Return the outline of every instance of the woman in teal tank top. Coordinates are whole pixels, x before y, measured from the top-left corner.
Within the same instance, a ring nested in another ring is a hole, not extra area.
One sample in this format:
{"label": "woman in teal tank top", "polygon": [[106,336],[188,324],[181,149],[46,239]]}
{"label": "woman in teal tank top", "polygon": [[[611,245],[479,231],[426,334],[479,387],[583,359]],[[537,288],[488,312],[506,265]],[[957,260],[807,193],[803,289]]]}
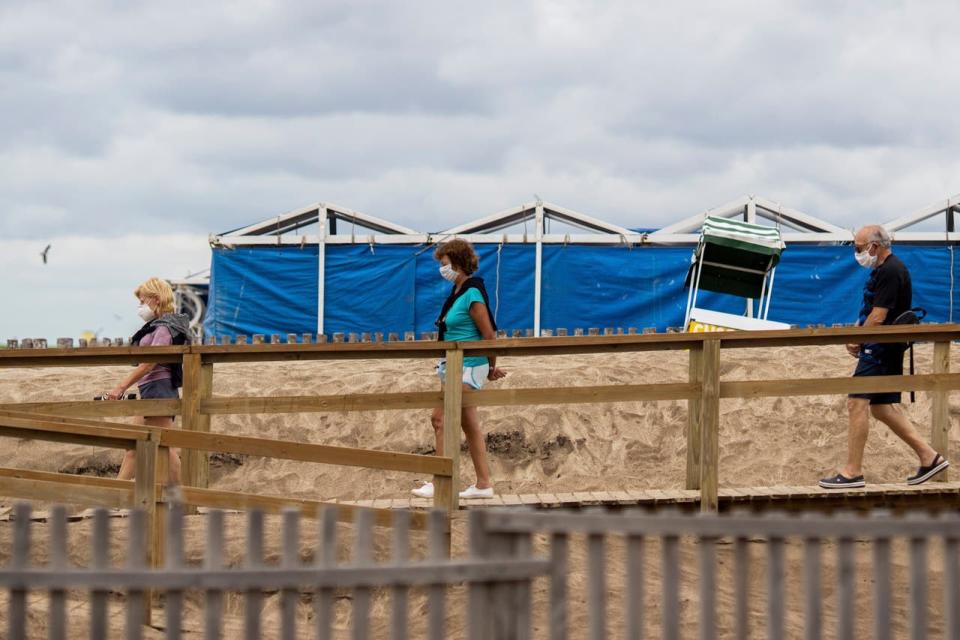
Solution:
{"label": "woman in teal tank top", "polygon": [[[490,340],[496,337],[495,323],[489,310],[489,301],[481,278],[472,276],[478,268],[479,260],[471,244],[463,239],[453,239],[439,246],[434,255],[440,264],[440,276],[454,284],[442,310],[438,322],[440,340],[455,341],[469,341]],[[485,438],[480,425],[477,407],[462,408],[461,421],[476,475],[476,482],[460,494],[460,498],[492,498],[494,494],[485,447]],[[496,357],[473,356],[464,359],[463,374],[463,386],[465,390],[480,389],[486,380],[493,381],[506,377],[506,371],[496,367]],[[435,432],[438,456],[443,452],[443,407],[434,410],[431,419]],[[433,497],[433,483],[428,483],[412,491],[419,497]],[[436,369],[442,385],[446,374],[445,361],[441,360]]]}

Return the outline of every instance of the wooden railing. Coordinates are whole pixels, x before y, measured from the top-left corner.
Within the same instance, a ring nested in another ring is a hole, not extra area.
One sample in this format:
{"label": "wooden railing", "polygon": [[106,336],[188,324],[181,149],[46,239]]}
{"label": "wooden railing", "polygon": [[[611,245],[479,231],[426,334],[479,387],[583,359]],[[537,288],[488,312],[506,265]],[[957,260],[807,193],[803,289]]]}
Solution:
{"label": "wooden railing", "polygon": [[[211,415],[406,409],[444,407],[446,439],[441,453],[452,461],[451,476],[435,475],[436,504],[451,511],[456,508],[461,407],[671,400],[688,401],[686,488],[701,490],[701,508],[707,512],[718,509],[719,409],[721,398],[846,394],[851,392],[926,391],[932,395],[932,446],[948,457],[948,392],[960,388],[960,374],[949,373],[950,342],[960,338],[960,324],[862,328],[799,329],[785,331],[645,334],[641,335],[501,339],[472,343],[426,342],[219,345],[146,348],[93,347],[78,349],[0,349],[0,367],[79,366],[183,361],[184,373],[183,399],[110,402],[50,402],[0,406],[44,414],[108,417],[181,414],[184,434],[209,432]],[[314,396],[214,397],[211,390],[215,364],[324,360],[431,358],[447,358],[447,383],[442,391]],[[689,374],[686,382],[568,387],[488,389],[463,392],[460,383],[463,357],[480,354],[519,357],[688,350]],[[790,347],[872,342],[902,342],[907,341],[934,342],[933,373],[910,376],[728,381],[720,380],[721,353],[724,349]],[[207,454],[197,450],[184,456],[185,485],[200,488],[207,487]]]}
{"label": "wooden railing", "polygon": [[[549,561],[544,558],[465,559],[449,560],[447,548],[447,513],[438,509],[429,514],[427,559],[411,560],[409,536],[411,512],[397,512],[393,530],[393,557],[387,565],[374,558],[373,512],[362,510],[354,524],[353,557],[349,566],[337,563],[337,509],[329,507],[320,513],[320,536],[312,565],[300,561],[301,511],[294,509],[284,511],[280,565],[265,563],[264,512],[255,509],[247,513],[244,567],[224,567],[224,513],[214,509],[208,516],[202,566],[186,564],[183,507],[173,502],[167,517],[164,567],[151,569],[147,564],[149,513],[137,509],[129,517],[125,568],[109,567],[111,532],[107,510],[99,509],[93,517],[92,566],[82,568],[68,567],[66,512],[63,507],[54,508],[48,518],[50,566],[32,567],[30,505],[18,504],[15,513],[11,563],[0,569],[0,589],[10,591],[8,637],[12,640],[28,638],[27,593],[44,590],[50,597],[48,635],[51,640],[67,638],[67,591],[89,590],[90,638],[112,637],[107,611],[109,592],[125,592],[125,637],[131,640],[142,638],[151,591],[164,592],[166,638],[181,638],[186,590],[203,592],[205,604],[203,614],[204,638],[223,638],[224,595],[237,592],[244,595],[244,638],[262,638],[263,591],[280,591],[279,637],[292,639],[299,637],[333,638],[334,599],[338,591],[349,591],[354,638],[369,638],[374,589],[390,588],[393,604],[390,621],[391,638],[399,640],[415,635],[409,629],[421,627],[421,621],[409,619],[409,595],[411,587],[428,587],[426,632],[432,640],[452,637],[445,628],[448,586],[482,584],[486,587],[529,585],[533,578],[548,575]],[[315,613],[309,633],[296,613],[302,591],[312,598]],[[515,606],[508,606],[498,617],[518,615]]]}
{"label": "wooden railing", "polygon": [[[900,637],[925,638],[929,629],[943,629],[942,637],[960,638],[960,515],[892,517],[882,513],[852,516],[715,514],[572,512],[537,513],[520,508],[470,511],[468,557],[448,560],[445,553],[446,512],[430,512],[426,560],[410,561],[409,514],[401,511],[394,525],[390,558],[375,558],[372,512],[362,511],[354,525],[351,564],[338,564],[336,512],[324,510],[313,562],[302,562],[300,512],[284,511],[279,562],[266,562],[263,513],[248,512],[243,566],[224,567],[224,513],[214,510],[208,516],[202,563],[187,564],[182,507],[173,502],[167,519],[166,560],[162,569],[146,567],[147,513],[137,510],[126,520],[128,548],[124,569],[110,567],[110,521],[104,509],[94,515],[90,567],[69,567],[65,509],[56,507],[48,517],[49,566],[32,566],[30,505],[16,506],[9,565],[0,569],[0,589],[10,591],[8,638],[28,637],[27,595],[40,590],[49,593],[49,638],[66,638],[66,597],[81,598],[80,590],[89,590],[90,638],[107,637],[109,592],[124,592],[126,638],[141,638],[149,591],[163,591],[167,638],[180,638],[187,591],[200,592],[205,638],[222,638],[225,594],[243,594],[244,638],[261,638],[264,591],[280,592],[279,637],[332,638],[334,595],[347,590],[353,638],[370,637],[375,599],[389,600],[389,637],[468,637],[474,640],[533,637],[535,626],[556,640],[580,635],[584,598],[571,587],[571,576],[585,577],[586,625],[591,640],[615,637],[613,627],[622,625],[626,637],[659,637],[677,640],[694,617],[702,639],[758,637],[761,625],[770,639],[788,638],[787,621],[802,618],[803,637],[814,640],[833,627],[844,640],[862,635],[865,621],[878,640]],[[455,610],[467,631],[450,628],[450,586],[467,585],[466,601]],[[427,587],[426,620],[410,617],[410,587]],[[681,606],[681,585],[696,587],[689,612]],[[296,611],[303,594],[313,602],[312,621]],[[546,593],[533,591],[535,578],[547,578]],[[766,574],[764,584],[751,584],[758,569]],[[867,546],[871,553],[866,564],[857,548]],[[836,562],[824,557],[836,547]],[[862,584],[873,584],[868,596]],[[682,553],[690,545],[697,553]]]}
{"label": "wooden railing", "polygon": [[[867,633],[856,620],[868,610],[872,615],[872,637],[881,640],[893,638],[896,626],[905,623],[894,611],[908,610],[909,638],[926,638],[930,626],[941,627],[945,638],[960,638],[960,515],[954,512],[938,516],[912,513],[908,518],[895,518],[886,513],[788,516],[782,514],[682,515],[678,513],[537,513],[513,509],[471,511],[471,542],[476,557],[528,559],[534,535],[548,536],[551,567],[548,622],[550,640],[566,640],[570,634],[569,552],[572,536],[586,536],[586,582],[589,637],[593,640],[609,638],[609,606],[622,611],[626,638],[643,638],[645,626],[659,626],[659,638],[674,640],[690,635],[681,635],[681,540],[693,538],[697,549],[697,595],[694,599],[700,639],[757,637],[751,610],[761,609],[769,639],[787,638],[786,619],[802,608],[804,639],[823,638],[826,627],[835,628],[837,639],[852,640]],[[487,635],[492,614],[507,601],[524,598],[522,594],[486,591],[479,584],[471,598],[471,638],[498,637],[529,637],[529,618],[514,619],[513,634]],[[892,551],[905,541],[909,556],[907,587],[893,585],[895,560]],[[824,589],[824,551],[829,543],[837,546],[836,583]],[[660,619],[646,620],[651,610],[643,605],[649,582],[659,583]],[[789,542],[801,544],[803,557],[799,570],[791,570],[786,558]],[[757,563],[765,567],[766,585],[751,589],[750,571]],[[718,611],[718,590],[733,591],[733,610]],[[857,546],[866,543],[872,552],[870,564],[857,566]],[[932,566],[942,571],[939,598],[931,599]],[[787,598],[787,586],[802,584],[802,604]],[[623,555],[609,562],[612,538],[622,539]],[[652,539],[658,543],[659,563],[648,562],[646,549]],[[625,584],[621,602],[609,602],[613,583]],[[760,538],[766,558],[751,557],[750,544]],[[872,584],[872,609],[856,582]],[[835,592],[828,621],[826,595]],[[722,629],[719,621],[732,619],[732,628]],[[659,581],[646,577],[659,570]]]}

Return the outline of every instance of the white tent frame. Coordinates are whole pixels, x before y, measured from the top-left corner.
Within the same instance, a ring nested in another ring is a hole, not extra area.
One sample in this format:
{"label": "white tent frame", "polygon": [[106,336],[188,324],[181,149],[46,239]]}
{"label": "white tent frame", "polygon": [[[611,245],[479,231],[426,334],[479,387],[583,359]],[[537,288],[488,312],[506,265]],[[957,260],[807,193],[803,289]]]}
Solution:
{"label": "white tent frame", "polygon": [[[739,219],[753,223],[762,218],[783,227],[782,238],[787,244],[825,244],[852,243],[854,232],[760,196],[746,195],[720,206],[686,218],[652,232],[639,232],[569,209],[539,200],[514,207],[435,233],[425,233],[364,213],[330,203],[318,202],[229,232],[209,235],[211,247],[319,245],[318,333],[324,333],[325,246],[333,244],[431,245],[456,236],[477,244],[535,243],[536,247],[535,270],[534,335],[540,336],[542,250],[543,244],[558,244],[644,246],[697,245],[706,215]],[[884,224],[899,243],[960,243],[960,232],[955,231],[955,216],[960,210],[960,194]],[[905,229],[941,214],[946,218],[945,232],[910,232]],[[549,220],[555,220],[583,232],[550,233]],[[296,233],[303,228],[318,223],[318,231],[310,234]],[[350,232],[345,234],[337,222],[350,223]],[[524,233],[504,231],[524,224]],[[748,301],[748,315],[752,316],[752,301]],[[526,225],[531,220],[535,223],[528,232]]]}
{"label": "white tent frame", "polygon": [[[960,212],[960,193],[944,200],[939,201],[906,215],[887,222],[882,225],[894,238],[898,242],[907,242],[922,243],[926,242],[947,243],[960,241],[960,234],[956,229],[956,214]],[[944,215],[944,232],[912,232],[904,230],[939,215]]]}

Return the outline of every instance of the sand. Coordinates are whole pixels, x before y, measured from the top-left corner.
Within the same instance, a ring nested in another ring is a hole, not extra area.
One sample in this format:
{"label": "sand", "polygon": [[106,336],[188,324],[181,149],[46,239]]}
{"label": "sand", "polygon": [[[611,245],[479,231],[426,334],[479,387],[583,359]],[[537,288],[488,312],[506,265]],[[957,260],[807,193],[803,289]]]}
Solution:
{"label": "sand", "polygon": [[[682,487],[684,477],[686,410],[684,401],[557,406],[480,408],[496,490],[503,494]],[[752,400],[725,400],[721,403],[720,486],[807,485],[834,471],[846,448],[846,407],[842,395]],[[424,360],[237,365],[216,365],[214,395],[293,395],[419,391],[439,388],[430,363]],[[428,410],[349,413],[213,417],[214,431],[336,445],[422,453],[434,449]],[[216,457],[212,471],[213,488],[317,499],[404,498],[423,476],[248,457]],[[576,386],[686,381],[686,353],[657,353],[500,359],[509,376],[496,387]],[[839,347],[724,351],[721,372],[723,380],[842,376],[851,373],[855,361]],[[115,383],[127,371],[126,367],[91,369],[35,369],[0,371],[0,402],[84,400]],[[8,466],[49,471],[114,475],[120,459],[119,452],[91,447],[3,439]],[[917,465],[912,452],[881,424],[874,424],[867,446],[865,472],[867,482],[901,482]],[[684,637],[696,634],[696,545],[687,541],[682,548]],[[585,637],[588,611],[584,605],[583,548],[573,545],[571,584],[573,637]],[[622,544],[610,541],[610,635],[622,631]],[[793,610],[786,619],[791,637],[803,629],[799,588],[799,548],[788,551]],[[732,622],[732,592],[722,574],[730,564],[728,548],[721,547],[719,621],[728,630]],[[88,555],[90,522],[71,524],[71,556],[83,565]],[[203,516],[190,517],[187,545],[190,562],[201,563],[203,551]],[[648,579],[649,630],[656,633],[659,560],[652,554]],[[448,621],[449,637],[461,637],[466,632],[461,590],[453,590]],[[925,435],[929,433],[930,400],[918,393],[917,402],[903,407]],[[763,630],[763,567],[758,561],[753,586],[757,594],[752,605],[756,633]],[[243,550],[241,517],[234,516],[228,557],[231,564],[240,564]],[[389,599],[376,598],[374,630],[384,638],[389,617]],[[538,610],[534,625],[545,631],[546,584],[538,584],[535,593]],[[925,344],[917,348],[917,371],[930,372],[932,348]],[[417,596],[411,603],[411,620],[422,630],[426,600]],[[274,632],[278,597],[267,597],[265,629]],[[188,629],[202,630],[197,616],[203,600],[189,599]],[[9,525],[0,524],[0,562],[8,561]],[[453,544],[456,556],[466,552],[464,527],[458,525]],[[349,631],[348,601],[338,604],[340,630]],[[905,586],[906,554],[897,552],[898,586]],[[388,533],[378,534],[378,553],[385,558],[389,551]],[[43,628],[43,596],[37,596],[36,628]],[[122,564],[125,548],[119,531],[114,561]],[[80,637],[85,620],[78,599],[75,629]],[[934,571],[933,603],[941,564],[933,555],[930,563]],[[121,594],[116,594],[116,629],[122,629]],[[864,571],[860,576],[864,602],[869,602],[869,581]],[[825,579],[832,572],[834,553],[825,552]],[[860,628],[869,628],[870,607],[862,607]],[[466,456],[462,488],[474,481]],[[228,613],[239,615],[243,602],[233,598]],[[905,630],[907,616],[894,614],[896,629]],[[269,546],[278,555],[276,529],[270,529]],[[758,541],[753,552],[761,558],[765,545]],[[952,433],[951,450],[957,451],[958,433]],[[302,552],[308,556],[311,542],[306,535]],[[305,598],[301,604],[304,620],[310,608]],[[903,588],[896,605],[906,607]],[[230,624],[240,625],[242,618],[230,616]],[[951,417],[960,411],[954,399]],[[36,560],[46,561],[41,547]],[[0,508],[13,502],[0,499]],[[125,520],[113,521],[122,530]]]}

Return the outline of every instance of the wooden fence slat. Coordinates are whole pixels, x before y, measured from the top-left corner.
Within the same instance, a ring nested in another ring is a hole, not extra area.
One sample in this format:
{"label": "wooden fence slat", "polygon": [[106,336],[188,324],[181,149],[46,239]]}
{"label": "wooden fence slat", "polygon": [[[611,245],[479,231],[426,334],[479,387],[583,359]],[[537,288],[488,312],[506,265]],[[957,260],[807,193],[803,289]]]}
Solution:
{"label": "wooden fence slat", "polygon": [[[441,509],[435,509],[430,512],[429,541],[429,556],[431,560],[442,560],[448,558],[450,554],[450,545],[448,525],[450,513]],[[445,636],[444,620],[445,614],[445,590],[442,584],[433,584],[428,587],[428,637],[432,640],[443,640]],[[456,379],[459,386],[461,379],[459,375]],[[449,432],[445,431],[445,439]]]}
{"label": "wooden fence slat", "polygon": [[[264,550],[264,514],[258,510],[248,511],[247,524],[246,555],[246,567],[251,568],[259,568],[263,566]],[[244,632],[246,640],[258,640],[261,636],[261,618],[263,598],[261,588],[250,588],[245,593],[244,618]]]}
{"label": "wooden fence slat", "polygon": [[[141,509],[135,509],[129,514],[128,527],[128,552],[126,562],[126,568],[133,570],[140,570],[147,567],[147,552],[149,531],[147,513]],[[142,589],[130,588],[127,593],[126,612],[126,634],[127,640],[140,640],[143,636],[143,627],[145,623],[146,609],[150,604]]]}
{"label": "wooden fence slat", "polygon": [[719,431],[720,388],[720,340],[712,340],[703,342],[703,355],[700,404],[700,468],[701,512],[717,512],[719,504],[718,497]]}
{"label": "wooden fence slat", "polygon": [[454,513],[458,507],[458,466],[461,426],[463,353],[459,348],[446,351],[446,375],[443,387],[443,455],[451,460],[453,473],[452,477],[434,476],[433,481],[435,490],[434,507],[447,510],[448,514]]}
{"label": "wooden fence slat", "polygon": [[746,640],[749,636],[749,621],[750,585],[749,574],[750,566],[750,555],[749,540],[742,536],[736,536],[734,540],[734,581],[735,603],[735,637],[739,640]]}
{"label": "wooden fence slat", "polygon": [[[394,513],[393,527],[392,560],[395,566],[404,566],[409,562],[410,552],[409,531],[410,513],[406,510],[399,510]],[[392,596],[391,623],[391,640],[406,640],[407,636],[409,597],[409,589],[404,586],[393,587]]]}
{"label": "wooden fence slat", "polygon": [[[950,418],[949,405],[949,390],[941,388],[930,392],[931,398],[931,446],[946,459],[950,457],[949,448]],[[933,364],[933,374],[948,374],[950,370],[950,349],[952,344],[948,341],[934,343]],[[932,480],[936,482],[947,482],[949,478],[949,468],[936,475]]]}
{"label": "wooden fence slat", "polygon": [[[167,505],[166,522],[166,535],[165,566],[168,571],[176,571],[184,567],[184,543],[183,539],[184,517],[184,510],[182,504],[174,502]],[[182,623],[184,594],[182,590],[174,589],[168,589],[165,594],[166,626],[167,639],[178,640],[182,637]]]}
{"label": "wooden fence slat", "polygon": [[803,581],[804,587],[804,640],[819,640],[822,636],[822,609],[821,576],[822,554],[821,541],[819,537],[809,536],[804,539]]}
{"label": "wooden fence slat", "polygon": [[[213,365],[203,363],[200,355],[195,353],[184,354],[183,368],[182,429],[188,432],[201,432],[206,433],[210,431],[210,415],[201,412],[201,405],[212,395]],[[187,449],[182,454],[182,469],[183,483],[188,486],[204,488],[209,484],[209,452],[201,450]]]}
{"label": "wooden fence slat", "polygon": [[928,575],[927,568],[928,546],[927,538],[916,537],[909,540],[910,556],[910,610],[909,619],[911,640],[925,640],[927,636],[928,613],[927,609],[928,591]]}
{"label": "wooden fence slat", "polygon": [[[16,505],[14,511],[15,516],[13,536],[13,546],[11,552],[10,567],[14,569],[20,569],[28,567],[30,563],[31,541],[31,507],[29,503],[20,502]],[[18,640],[26,638],[27,622],[26,590],[20,589],[15,589],[10,591],[8,627],[9,636],[11,640]]]}
{"label": "wooden fence slat", "polygon": [[[283,514],[283,532],[282,567],[288,569],[296,568],[299,564],[299,534],[300,512],[295,509],[286,509]],[[296,625],[297,604],[299,600],[299,590],[292,588],[284,588],[281,593],[281,640],[296,640]]]}
{"label": "wooden fence slat", "polygon": [[[204,566],[207,570],[214,571],[221,569],[223,565],[224,547],[224,512],[218,509],[210,511],[207,515],[206,547],[204,558]],[[208,589],[205,595],[206,606],[204,616],[204,640],[219,640],[222,636],[222,621],[224,594],[220,589]]]}
{"label": "wooden fence slat", "polygon": [[[513,592],[512,586],[499,581],[492,585],[490,614],[492,629],[489,637],[496,638],[509,638],[513,635],[515,630],[512,625],[514,609]],[[511,533],[498,533],[489,535],[487,540],[489,557],[501,561],[517,561],[511,558],[513,545]]]}
{"label": "wooden fence slat", "polygon": [[[157,478],[158,473],[159,441],[156,434],[151,433],[147,440],[137,441],[135,449],[136,474],[134,480],[134,508],[144,511],[147,530],[146,562],[148,566],[154,568],[160,566],[161,549],[160,514],[157,505],[158,501]],[[153,591],[148,589],[144,593],[143,624],[152,624]]]}
{"label": "wooden fence slat", "polygon": [[[685,489],[695,490],[700,488],[701,462],[700,410],[700,396],[687,398],[687,429],[686,440],[687,448]],[[703,382],[703,350],[702,345],[697,345],[689,350],[688,382],[699,385]]]}
{"label": "wooden fence slat", "polygon": [[[320,548],[317,554],[317,562],[321,567],[332,568],[336,566],[337,560],[337,509],[333,507],[327,507],[322,512],[319,524],[320,530]],[[333,589],[327,588],[320,588],[316,597],[316,613],[317,635],[318,640],[332,640],[333,626]]]}
{"label": "wooden fence slat", "polygon": [[[54,571],[66,571],[69,563],[68,548],[67,514],[64,505],[56,505],[51,512],[49,537],[50,569]],[[49,609],[49,617],[48,640],[66,640],[66,591],[62,589],[51,589],[49,593],[50,602]]]}
{"label": "wooden fence slat", "polygon": [[160,434],[162,446],[202,449],[211,451],[323,463],[407,472],[449,474],[451,470],[451,463],[448,458],[378,450],[333,446],[215,433],[186,432],[179,430],[161,430]]}
{"label": "wooden fence slat", "polygon": [[[528,579],[514,584],[516,611],[516,626],[515,637],[519,640],[529,640],[532,632],[532,609],[533,605],[532,592],[532,580]],[[531,534],[517,534],[514,539],[513,557],[522,560],[527,560],[531,558],[533,553],[533,543]]]}
{"label": "wooden fence slat", "polygon": [[838,629],[837,636],[838,640],[855,640],[855,574],[854,539],[848,536],[841,536],[838,541],[838,563],[837,567],[838,581],[837,591],[838,599],[838,606],[837,617]]}
{"label": "wooden fence slat", "polygon": [[556,532],[551,535],[550,552],[551,575],[550,580],[550,620],[549,624],[550,640],[567,640],[567,594],[568,536],[564,533]]}
{"label": "wooden fence slat", "polygon": [[780,537],[769,537],[767,546],[768,552],[768,638],[784,638],[785,608],[785,558],[784,539]]}
{"label": "wooden fence slat", "polygon": [[[369,511],[363,511],[358,514],[354,529],[355,539],[353,565],[359,567],[368,567],[373,565],[373,514]],[[370,619],[371,589],[367,587],[357,587],[353,589],[352,599],[352,636],[354,640],[367,640],[370,632]]]}
{"label": "wooden fence slat", "polygon": [[680,636],[679,627],[679,538],[675,535],[666,535],[661,538],[662,580],[662,637],[666,640],[679,640]]}
{"label": "wooden fence slat", "polygon": [[716,636],[716,599],[715,594],[717,586],[716,579],[716,540],[712,537],[699,537],[700,601],[700,617],[699,624],[701,640],[714,640]]}
{"label": "wooden fence slat", "polygon": [[594,640],[606,640],[606,621],[607,613],[606,609],[605,566],[604,550],[605,546],[605,536],[598,534],[590,534],[587,539],[588,571],[588,599],[590,638]]}
{"label": "wooden fence slat", "polygon": [[[952,533],[947,535],[944,540],[944,549],[945,567],[944,572],[945,610],[946,614],[945,629],[945,637],[952,638],[960,637],[960,525]],[[960,523],[960,518],[954,516],[954,522]]]}
{"label": "wooden fence slat", "polygon": [[[644,579],[645,573],[644,550],[644,536],[635,534],[627,536],[626,543],[626,565],[627,588],[624,610],[626,618],[626,637],[630,640],[642,640],[644,633]],[[635,513],[627,513],[628,517],[635,516]]]}
{"label": "wooden fence slat", "polygon": [[[490,611],[491,587],[488,583],[475,582],[470,584],[468,598],[469,609],[468,613],[469,635],[470,640],[486,640],[490,635]],[[490,550],[485,533],[484,519],[486,510],[472,510],[468,513],[469,531],[469,554],[471,559],[477,560],[489,557]]]}
{"label": "wooden fence slat", "polygon": [[874,640],[888,640],[892,637],[890,628],[891,618],[890,613],[892,604],[891,589],[891,542],[889,538],[879,537],[873,540],[874,596]]}
{"label": "wooden fence slat", "polygon": [[[96,569],[105,569],[109,567],[110,521],[108,511],[102,507],[95,510],[93,522],[92,566]],[[108,629],[108,621],[107,612],[109,592],[99,589],[92,589],[91,596],[90,635],[93,640],[107,637]]]}

